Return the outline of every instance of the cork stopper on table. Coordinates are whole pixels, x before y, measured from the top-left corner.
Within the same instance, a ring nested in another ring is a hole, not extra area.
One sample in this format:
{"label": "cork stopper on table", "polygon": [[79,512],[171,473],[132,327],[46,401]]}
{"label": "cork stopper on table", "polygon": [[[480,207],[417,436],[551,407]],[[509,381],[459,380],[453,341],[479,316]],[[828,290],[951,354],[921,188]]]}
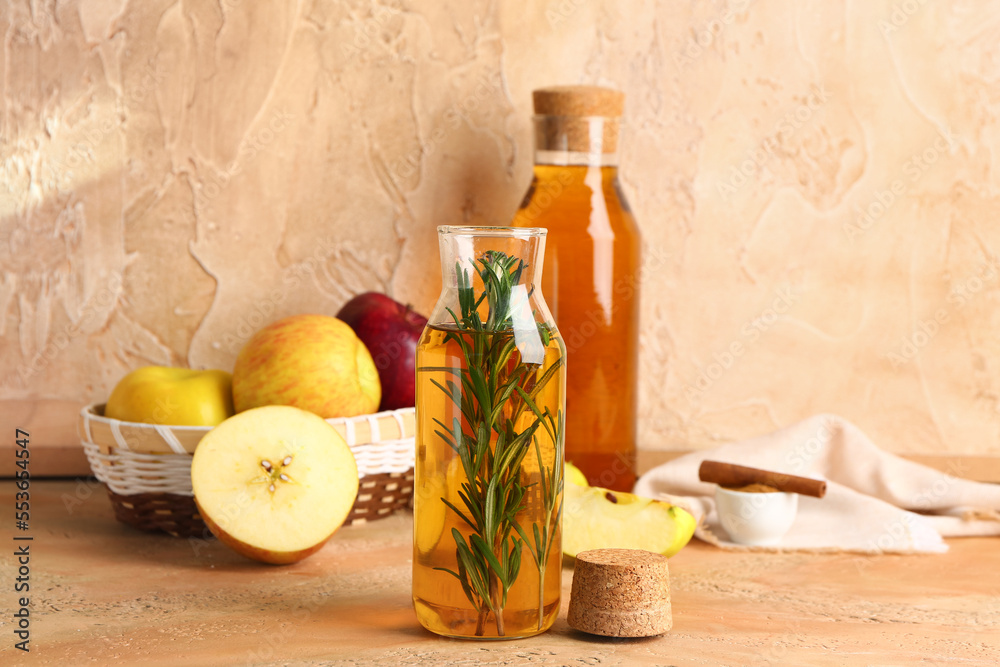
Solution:
{"label": "cork stopper on table", "polygon": [[625,95],[619,91],[605,87],[580,85],[582,86],[559,86],[543,88],[533,91],[534,112],[538,118],[537,148],[544,150],[563,150],[567,151],[613,153],[617,151],[619,123],[618,119],[623,115]]}
{"label": "cork stopper on table", "polygon": [[587,633],[616,637],[641,637],[657,635],[669,631],[672,625],[667,558],[659,554],[635,549],[598,549],[579,553],[576,558],[567,620],[571,627]]}

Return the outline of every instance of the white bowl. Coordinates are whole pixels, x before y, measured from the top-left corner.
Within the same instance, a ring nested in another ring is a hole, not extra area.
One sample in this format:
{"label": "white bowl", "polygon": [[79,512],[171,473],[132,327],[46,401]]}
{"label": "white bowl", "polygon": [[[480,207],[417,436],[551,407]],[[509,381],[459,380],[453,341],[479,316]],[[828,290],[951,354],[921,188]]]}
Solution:
{"label": "white bowl", "polygon": [[790,528],[796,516],[799,495],[794,493],[774,492],[755,493],[734,491],[717,486],[715,497],[717,510],[721,524],[734,543],[752,546],[771,546],[777,544]]}

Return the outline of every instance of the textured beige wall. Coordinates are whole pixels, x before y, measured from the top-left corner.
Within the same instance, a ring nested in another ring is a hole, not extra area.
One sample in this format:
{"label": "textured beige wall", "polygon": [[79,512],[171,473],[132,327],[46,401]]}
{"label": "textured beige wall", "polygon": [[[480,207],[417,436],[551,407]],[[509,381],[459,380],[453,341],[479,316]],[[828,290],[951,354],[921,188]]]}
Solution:
{"label": "textured beige wall", "polygon": [[3,35],[0,131],[0,399],[100,400],[129,368],[151,363],[228,368],[251,330],[280,316],[303,311],[333,312],[355,292],[376,288],[429,310],[440,282],[432,228],[442,223],[508,222],[531,176],[530,90],[546,84],[583,82],[616,85],[629,95],[622,178],[647,242],[644,276],[642,443],[647,448],[699,447],[763,432],[823,410],[843,414],[896,452],[1000,453],[1000,293],[997,154],[1000,149],[1000,2],[777,0],[605,2],[286,2],[277,0],[12,2],[0,8]]}

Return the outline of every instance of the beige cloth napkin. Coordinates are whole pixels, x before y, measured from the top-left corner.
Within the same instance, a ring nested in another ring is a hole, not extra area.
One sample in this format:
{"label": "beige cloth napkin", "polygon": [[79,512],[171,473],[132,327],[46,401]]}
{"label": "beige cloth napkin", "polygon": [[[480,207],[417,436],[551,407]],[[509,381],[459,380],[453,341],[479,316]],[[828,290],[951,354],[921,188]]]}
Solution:
{"label": "beige cloth napkin", "polygon": [[[862,431],[836,415],[818,415],[777,432],[710,450],[691,453],[657,467],[641,477],[634,491],[641,496],[665,498],[690,510],[700,520],[695,536],[723,548],[773,550],[843,551],[867,553],[938,553],[948,551],[942,537],[984,535],[1000,535],[1000,485],[971,482],[903,459],[879,449]],[[698,481],[698,467],[705,458],[828,480],[827,495],[822,499],[800,496],[797,517],[789,532],[776,547],[746,547],[730,542],[719,522],[714,503],[715,485]]]}

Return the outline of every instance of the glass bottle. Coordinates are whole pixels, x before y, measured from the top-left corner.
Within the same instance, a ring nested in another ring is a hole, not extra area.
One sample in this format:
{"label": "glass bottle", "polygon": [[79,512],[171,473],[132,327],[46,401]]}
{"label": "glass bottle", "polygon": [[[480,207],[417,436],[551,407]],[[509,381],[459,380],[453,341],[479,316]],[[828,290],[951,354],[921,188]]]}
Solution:
{"label": "glass bottle", "polygon": [[617,173],[619,125],[625,98],[622,92],[591,86],[572,86],[534,90],[535,121],[535,164],[532,182],[512,223],[516,227],[543,227],[549,230],[542,290],[565,340],[569,362],[567,393],[566,460],[580,468],[591,484],[630,492],[636,480],[637,431],[640,233],[619,184]]}
{"label": "glass bottle", "polygon": [[561,584],[561,539],[565,370],[564,346],[536,283],[541,273],[546,230],[479,227],[438,227],[444,287],[417,347],[415,488],[412,592],[416,614],[423,627],[444,636],[492,639],[527,637],[548,630],[558,613]]}

